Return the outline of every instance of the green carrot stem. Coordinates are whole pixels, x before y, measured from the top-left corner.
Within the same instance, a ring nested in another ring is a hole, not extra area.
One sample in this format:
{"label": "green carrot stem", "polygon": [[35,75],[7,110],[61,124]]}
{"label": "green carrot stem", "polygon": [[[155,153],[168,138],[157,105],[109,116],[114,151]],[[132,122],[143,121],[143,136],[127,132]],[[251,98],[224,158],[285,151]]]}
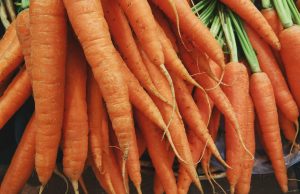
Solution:
{"label": "green carrot stem", "polygon": [[210,1],[208,0],[203,0],[201,1],[200,1],[195,5],[192,7],[192,11],[195,13],[197,13],[205,8],[206,8]]}
{"label": "green carrot stem", "polygon": [[220,19],[217,14],[216,16],[215,14],[215,16],[210,27],[210,31],[214,37],[217,37],[221,29],[221,24]]}
{"label": "green carrot stem", "polygon": [[203,12],[199,15],[199,19],[206,25],[208,25],[211,20],[211,18],[212,18],[214,14],[213,14],[215,10],[217,2],[216,0],[211,0],[210,3]]}
{"label": "green carrot stem", "polygon": [[300,25],[300,15],[298,10],[295,4],[294,0],[286,0],[286,2],[288,6],[289,7],[293,22],[299,25]]}
{"label": "green carrot stem", "polygon": [[293,23],[290,13],[289,14],[289,9],[287,9],[286,4],[286,0],[273,0],[274,5],[278,15],[284,28],[288,28],[292,26],[293,24]]}
{"label": "green carrot stem", "polygon": [[262,7],[265,9],[272,8],[272,5],[271,0],[262,0]]}
{"label": "green carrot stem", "polygon": [[250,68],[253,74],[254,73],[261,72],[261,71],[257,57],[255,52],[253,48],[247,35],[242,22],[239,17],[232,12],[233,11],[228,10],[229,15],[232,22],[238,38],[244,53],[249,64]]}

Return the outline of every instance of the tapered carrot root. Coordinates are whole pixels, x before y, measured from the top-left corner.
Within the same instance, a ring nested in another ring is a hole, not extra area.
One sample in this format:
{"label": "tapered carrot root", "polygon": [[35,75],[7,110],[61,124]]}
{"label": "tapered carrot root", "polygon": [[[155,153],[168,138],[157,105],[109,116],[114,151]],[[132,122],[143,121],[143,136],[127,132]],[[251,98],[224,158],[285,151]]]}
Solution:
{"label": "tapered carrot root", "polygon": [[[268,77],[264,72],[252,74],[250,81],[250,90],[251,94],[255,107],[256,112],[258,116],[261,132],[261,136],[265,146],[266,151],[271,161],[274,170],[275,176],[283,192],[287,192],[288,190],[287,181],[288,183],[286,168],[284,160],[279,126],[278,119],[278,115],[275,100],[273,89],[270,81]],[[274,141],[270,141],[271,138]]]}
{"label": "tapered carrot root", "polygon": [[[34,169],[35,140],[35,132],[37,128],[36,120],[34,114],[28,123],[23,135],[16,151],[14,155],[7,171],[2,181],[0,189],[0,194],[15,194],[19,193],[32,173]],[[14,186],[11,185],[13,182]]]}
{"label": "tapered carrot root", "polygon": [[25,102],[29,97],[31,95],[32,91],[31,85],[28,73],[25,69],[22,69],[9,85],[2,96],[0,98],[0,128],[2,128],[6,123],[17,111]]}

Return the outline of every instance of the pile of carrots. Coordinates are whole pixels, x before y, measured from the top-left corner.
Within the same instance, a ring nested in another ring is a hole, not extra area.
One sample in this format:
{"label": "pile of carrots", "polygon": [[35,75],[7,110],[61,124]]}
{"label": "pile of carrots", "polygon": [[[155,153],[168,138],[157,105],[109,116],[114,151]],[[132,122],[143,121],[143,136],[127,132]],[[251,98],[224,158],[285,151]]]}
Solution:
{"label": "pile of carrots", "polygon": [[[277,181],[283,193],[288,191],[288,180],[282,147],[281,134],[291,144],[291,153],[300,150],[297,141],[300,100],[300,69],[298,65],[300,58],[300,14],[297,8],[300,3],[293,0],[259,0],[261,11],[249,0],[81,0],[31,0],[29,9],[22,10],[8,27],[0,42],[0,127],[1,129],[32,94],[35,102],[35,110],[27,126],[0,187],[0,194],[17,194],[23,187],[34,169],[41,183],[40,194],[44,189],[56,168],[57,153],[60,148],[63,153],[63,173],[70,181],[75,192],[79,194],[79,184],[82,180],[81,176],[86,166],[91,166],[100,184],[107,193],[129,193],[129,179],[133,183],[138,193],[142,193],[141,163],[139,159],[146,150],[155,170],[154,193],[180,194],[187,193],[193,182],[202,194],[203,190],[196,170],[199,162],[214,191],[214,176],[211,171],[210,163],[212,155],[225,167],[231,193],[246,194],[250,191],[252,170],[255,158],[255,135],[259,138],[272,164]],[[221,126],[225,132],[226,154],[223,159],[215,144],[219,131],[221,117],[224,117],[225,126]],[[179,162],[179,172],[173,172],[173,164]]]}

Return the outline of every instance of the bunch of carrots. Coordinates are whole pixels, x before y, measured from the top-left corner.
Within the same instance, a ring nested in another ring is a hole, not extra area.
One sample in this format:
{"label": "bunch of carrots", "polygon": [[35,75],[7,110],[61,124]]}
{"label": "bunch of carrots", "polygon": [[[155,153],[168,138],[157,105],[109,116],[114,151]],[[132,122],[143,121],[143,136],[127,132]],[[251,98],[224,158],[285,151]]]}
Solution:
{"label": "bunch of carrots", "polygon": [[[81,174],[87,166],[91,166],[98,181],[107,193],[129,193],[129,179],[133,183],[138,193],[142,193],[142,182],[140,157],[147,150],[155,170],[154,193],[180,194],[187,193],[193,182],[202,194],[203,190],[196,170],[199,162],[214,191],[216,182],[211,171],[210,161],[213,155],[226,169],[226,174],[230,187],[230,193],[247,194],[250,190],[252,170],[255,158],[255,133],[258,136],[272,164],[277,181],[283,193],[288,191],[288,180],[282,147],[281,134],[291,143],[291,153],[300,150],[297,140],[300,99],[300,70],[298,66],[300,46],[300,14],[297,8],[300,1],[261,0],[261,11],[249,0],[87,0],[31,0],[29,8],[20,12],[8,27],[0,42],[0,129],[33,94],[35,110],[27,126],[0,187],[0,194],[18,194],[35,169],[41,184],[40,194],[56,170],[57,153],[60,148],[63,153],[63,173],[70,181],[75,192],[79,194],[79,182],[82,183]],[[225,130],[226,155],[223,159],[215,144],[219,132],[221,116],[225,121],[225,126],[220,126]],[[176,177],[172,167],[175,162],[180,163]]]}

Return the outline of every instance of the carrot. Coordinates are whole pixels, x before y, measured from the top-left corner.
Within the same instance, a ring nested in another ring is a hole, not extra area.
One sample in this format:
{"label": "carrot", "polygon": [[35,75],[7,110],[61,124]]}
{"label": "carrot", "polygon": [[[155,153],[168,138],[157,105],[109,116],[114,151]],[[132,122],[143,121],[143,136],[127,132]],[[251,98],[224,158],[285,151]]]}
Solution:
{"label": "carrot", "polygon": [[196,104],[200,113],[202,119],[207,127],[210,121],[210,116],[212,111],[213,103],[211,99],[209,97],[208,101],[204,93],[200,89],[196,89],[193,97]]}
{"label": "carrot", "polygon": [[[177,114],[172,115],[172,107],[166,104],[164,104],[155,99],[153,99],[162,113],[165,122],[168,122],[171,117],[173,116],[172,122],[170,123],[169,130],[176,149],[177,149],[178,153],[182,159],[180,162],[185,168],[188,173],[199,190],[203,193],[201,185],[197,175],[197,173],[193,164],[193,161],[191,153],[189,149],[188,142],[184,129],[183,123]],[[152,78],[156,86],[163,96],[164,95],[167,99],[171,99],[171,92],[166,80],[156,67],[150,63],[146,63],[147,67]]]}
{"label": "carrot", "polygon": [[124,11],[137,37],[150,60],[156,65],[159,66],[165,63],[164,56],[161,43],[157,35],[158,35],[154,18],[147,0],[117,0]]}
{"label": "carrot", "polygon": [[63,170],[66,175],[71,181],[76,192],[78,193],[78,180],[82,174],[87,156],[88,148],[88,117],[87,113],[86,92],[87,68],[87,64],[84,56],[79,44],[75,39],[69,38],[68,51],[66,66],[66,75],[65,102],[64,119],[62,131],[62,136],[63,166]]}
{"label": "carrot", "polygon": [[246,0],[221,0],[221,2],[225,4],[235,12],[249,24],[263,39],[275,49],[279,50],[281,46],[280,47],[281,40],[280,43],[276,35],[267,21],[260,12],[255,6],[252,1]]}
{"label": "carrot", "polygon": [[107,24],[104,18],[101,2],[95,0],[79,1],[75,3],[70,0],[63,0],[64,4],[68,14],[71,23],[76,34],[79,39],[88,62],[92,68],[94,76],[97,81],[106,104],[109,116],[112,122],[113,128],[117,136],[120,147],[123,152],[123,157],[124,159],[122,171],[124,176],[126,160],[128,156],[130,143],[130,130],[134,129],[131,106],[129,98],[128,88],[122,75],[120,66],[124,63],[121,57],[112,44]]}
{"label": "carrot", "polygon": [[139,157],[141,157],[144,153],[146,151],[147,147],[145,140],[142,134],[140,129],[137,128],[135,134],[136,132],[136,138],[138,147]]}
{"label": "carrot", "polygon": [[[225,66],[224,59],[224,55],[220,47],[217,42],[209,31],[207,27],[194,15],[187,3],[183,3],[179,0],[172,0],[175,6],[178,14],[179,23],[179,27],[182,31],[184,33],[198,46],[213,60],[219,65],[223,67]],[[172,6],[169,1],[161,0],[152,0],[152,2],[160,8],[174,23],[177,22],[177,18]]]}
{"label": "carrot", "polygon": [[[142,59],[140,55],[136,44],[130,27],[126,17],[117,2],[113,1],[106,0],[102,0],[105,17],[109,27],[112,36],[124,60],[129,68],[136,77],[140,82],[143,87],[148,91],[153,94],[165,101],[165,98],[159,94],[153,83],[147,70],[143,63]],[[119,32],[122,31],[122,33]]]}
{"label": "carrot", "polygon": [[[7,171],[2,181],[0,191],[1,194],[15,194],[19,193],[31,175],[33,171],[34,167],[35,142],[35,132],[37,129],[36,119],[34,115],[33,115],[28,124],[23,135],[14,155]],[[14,184],[13,186],[10,184]]]}
{"label": "carrot", "polygon": [[[298,133],[296,128],[298,124],[298,122],[296,125],[288,119],[285,116],[281,111],[278,111],[279,124],[282,132],[285,138],[291,143],[293,143],[293,147],[295,143],[296,144],[297,133]],[[292,146],[291,150],[293,148]]]}
{"label": "carrot", "polygon": [[299,114],[298,108],[296,103],[293,98],[292,94],[290,92],[287,84],[274,57],[270,48],[251,28],[246,25],[245,24],[245,28],[251,43],[255,51],[256,51],[258,60],[261,68],[269,77],[273,87],[276,103],[279,109],[290,121],[295,122],[298,120]]}
{"label": "carrot", "polygon": [[298,106],[299,109],[300,106],[300,91],[298,88],[300,81],[299,76],[300,70],[296,64],[300,60],[300,56],[297,52],[300,46],[300,41],[297,37],[300,33],[300,26],[296,25],[294,25],[282,31],[279,36],[280,41],[282,45],[282,49],[280,51],[281,56],[283,61],[287,76],[288,82],[289,85],[294,98]]}
{"label": "carrot", "polygon": [[[206,143],[208,148],[212,151],[213,154],[224,166],[229,167],[226,163],[222,158],[219,152],[216,147],[212,138],[209,134],[208,131],[206,124],[203,121],[200,113],[199,110],[187,88],[184,82],[174,75],[173,77],[176,95],[176,98],[180,113],[184,116],[182,117],[189,127],[193,132],[201,141]],[[193,115],[193,117],[190,116]]]}
{"label": "carrot", "polygon": [[269,24],[276,35],[278,36],[279,34],[283,29],[283,27],[278,17],[276,10],[273,8],[266,8],[261,11],[262,14],[265,18]]}
{"label": "carrot", "polygon": [[257,113],[261,130],[261,134],[262,138],[265,143],[266,151],[271,161],[275,174],[275,176],[283,192],[288,192],[287,177],[285,163],[283,157],[283,153],[281,140],[278,119],[278,117],[273,88],[267,74],[261,72],[252,74],[250,81],[250,90],[251,94],[255,107],[256,113]]}
{"label": "carrot", "polygon": [[[15,19],[9,26],[6,30],[3,36],[0,41],[0,56],[1,58],[3,54],[4,54],[6,50],[11,44],[15,38],[16,36],[16,24]],[[21,12],[20,14],[22,14]]]}
{"label": "carrot", "polygon": [[[58,0],[54,1],[44,1],[32,0],[30,8],[30,21],[31,43],[31,58],[30,63],[31,79],[35,104],[36,117],[38,129],[36,132],[36,147],[35,164],[39,180],[42,184],[41,191],[50,178],[55,167],[57,152],[61,135],[61,130],[63,122],[64,98],[64,81],[65,75],[66,47],[67,43],[66,34],[66,20],[64,8],[62,1]],[[40,30],[44,28],[44,32]]]}
{"label": "carrot", "polygon": [[[232,105],[237,117],[239,124],[241,128],[241,134],[245,143],[245,133],[247,129],[247,97],[249,93],[249,82],[248,73],[246,68],[243,64],[236,62],[231,62],[226,65],[224,78],[224,82],[228,83],[231,86],[223,87],[223,90]],[[229,120],[225,119],[225,130],[226,152],[226,162],[233,168],[226,171],[227,178],[230,184],[230,189],[231,193],[234,193],[234,190],[242,171],[242,160],[238,160],[235,158],[242,158],[244,154],[242,146],[235,132],[234,128]]]}
{"label": "carrot", "polygon": [[[236,186],[236,192],[240,194],[248,194],[250,190],[250,186],[252,171],[252,169],[254,165],[254,160],[253,160],[246,154],[244,154],[244,159],[242,167],[243,169],[241,173],[241,175]],[[250,151],[254,156],[255,153],[255,139],[254,120],[255,118],[253,102],[249,94],[247,100],[247,125],[245,133],[245,142]]]}
{"label": "carrot", "polygon": [[30,80],[27,71],[23,68],[17,75],[9,85],[2,96],[0,98],[0,128],[2,128],[6,123],[16,112],[25,102],[30,96],[32,92],[32,90]]}
{"label": "carrot", "polygon": [[137,119],[138,125],[142,132],[143,136],[145,139],[150,157],[152,162],[155,169],[155,171],[160,180],[165,192],[168,194],[175,193],[177,193],[176,184],[176,180],[170,164],[169,166],[169,160],[167,151],[165,148],[164,144],[161,140],[163,133],[144,116],[141,112],[137,111],[135,115]]}

